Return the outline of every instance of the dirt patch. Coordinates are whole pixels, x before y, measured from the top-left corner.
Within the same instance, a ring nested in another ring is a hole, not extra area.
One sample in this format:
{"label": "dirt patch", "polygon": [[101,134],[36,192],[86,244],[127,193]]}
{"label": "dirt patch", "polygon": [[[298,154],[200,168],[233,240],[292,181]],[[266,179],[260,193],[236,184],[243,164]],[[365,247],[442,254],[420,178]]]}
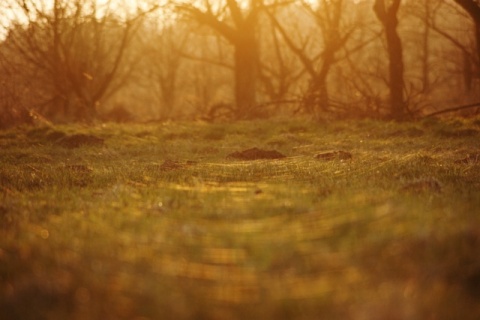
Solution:
{"label": "dirt patch", "polygon": [[56,142],[56,144],[62,147],[70,149],[77,148],[83,146],[103,146],[104,144],[104,139],[97,137],[93,135],[81,134],[74,134],[76,135],[66,136],[60,139]]}
{"label": "dirt patch", "polygon": [[248,150],[234,152],[228,155],[227,154],[227,159],[231,158],[241,160],[248,160],[271,159],[281,159],[286,157],[286,156],[279,152],[275,150],[264,150],[254,147],[256,148],[246,149]]}
{"label": "dirt patch", "polygon": [[328,160],[326,161],[333,160],[349,160],[353,158],[352,153],[340,150],[336,151],[332,151],[320,153],[315,156],[315,159],[324,160]]}

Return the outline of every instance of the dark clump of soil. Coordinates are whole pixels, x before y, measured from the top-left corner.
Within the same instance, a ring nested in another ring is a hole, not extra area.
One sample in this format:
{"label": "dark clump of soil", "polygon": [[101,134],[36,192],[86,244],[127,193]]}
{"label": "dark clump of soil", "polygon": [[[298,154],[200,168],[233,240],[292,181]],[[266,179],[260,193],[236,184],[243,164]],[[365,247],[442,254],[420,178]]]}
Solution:
{"label": "dark clump of soil", "polygon": [[351,153],[345,151],[339,150],[335,151],[324,152],[319,154],[318,153],[315,157],[316,159],[325,160],[349,160],[353,157]]}
{"label": "dark clump of soil", "polygon": [[81,146],[103,146],[104,144],[104,139],[97,137],[93,135],[81,134],[74,134],[76,135],[66,136],[60,139],[56,142],[56,144],[65,148],[71,149],[80,147]]}
{"label": "dark clump of soil", "polygon": [[275,150],[264,150],[254,147],[256,148],[246,149],[248,150],[234,152],[228,155],[227,158],[230,158],[242,160],[248,160],[271,159],[281,159],[286,157],[286,156],[279,152]]}

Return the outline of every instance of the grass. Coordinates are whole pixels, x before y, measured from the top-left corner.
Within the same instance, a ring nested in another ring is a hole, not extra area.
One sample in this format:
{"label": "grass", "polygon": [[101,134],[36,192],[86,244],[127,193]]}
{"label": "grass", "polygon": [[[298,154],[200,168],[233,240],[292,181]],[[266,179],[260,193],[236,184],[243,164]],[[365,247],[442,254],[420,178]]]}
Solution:
{"label": "grass", "polygon": [[[409,123],[350,121],[319,124],[300,120],[243,122],[227,124],[175,123],[141,125],[61,126],[53,128],[20,128],[0,133],[0,319],[460,319],[480,319],[480,169],[480,120],[455,119],[448,121],[433,120]],[[227,159],[228,154],[254,147],[278,151],[286,155],[285,159],[245,161]],[[56,144],[57,138],[76,133],[92,134],[105,140],[105,145],[68,149]],[[342,150],[352,154],[352,160],[317,160],[314,155],[330,150]],[[172,161],[176,166],[164,167],[165,160]]]}

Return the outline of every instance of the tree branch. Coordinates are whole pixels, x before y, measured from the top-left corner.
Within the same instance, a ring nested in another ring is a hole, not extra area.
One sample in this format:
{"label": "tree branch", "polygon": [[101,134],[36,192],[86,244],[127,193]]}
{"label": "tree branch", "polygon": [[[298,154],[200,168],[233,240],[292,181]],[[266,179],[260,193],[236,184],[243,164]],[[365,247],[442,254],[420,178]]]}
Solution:
{"label": "tree branch", "polygon": [[445,109],[428,114],[422,117],[425,118],[431,117],[446,113],[454,112],[471,108],[480,107],[480,102],[475,103],[453,107]]}

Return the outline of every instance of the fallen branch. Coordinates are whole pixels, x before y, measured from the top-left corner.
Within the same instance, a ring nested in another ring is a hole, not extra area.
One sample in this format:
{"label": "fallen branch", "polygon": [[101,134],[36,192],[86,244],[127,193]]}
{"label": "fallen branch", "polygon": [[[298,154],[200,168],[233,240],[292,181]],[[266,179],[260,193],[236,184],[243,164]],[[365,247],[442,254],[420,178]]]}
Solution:
{"label": "fallen branch", "polygon": [[449,108],[438,111],[425,115],[424,118],[432,117],[437,115],[451,112],[455,112],[461,110],[467,109],[469,108],[480,107],[480,102],[475,103],[466,105],[465,105]]}

